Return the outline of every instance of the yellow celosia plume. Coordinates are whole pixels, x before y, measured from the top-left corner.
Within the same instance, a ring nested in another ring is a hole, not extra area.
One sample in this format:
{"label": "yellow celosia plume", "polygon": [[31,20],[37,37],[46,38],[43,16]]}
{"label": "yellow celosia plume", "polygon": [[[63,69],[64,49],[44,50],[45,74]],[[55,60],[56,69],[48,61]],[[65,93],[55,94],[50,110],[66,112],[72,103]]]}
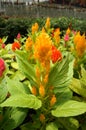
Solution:
{"label": "yellow celosia plume", "polygon": [[55,30],[57,31],[54,32],[54,37],[52,37],[56,40],[55,41],[57,45],[60,41],[60,29],[59,28]]}
{"label": "yellow celosia plume", "polygon": [[30,50],[33,44],[33,42],[31,38],[29,36],[26,40],[25,47],[26,51]]}
{"label": "yellow celosia plume", "polygon": [[40,96],[44,97],[45,95],[45,88],[42,84],[41,86],[40,84],[39,91]]}
{"label": "yellow celosia plume", "polygon": [[50,18],[48,17],[45,24],[45,28],[48,29],[50,28]]}
{"label": "yellow celosia plume", "polygon": [[36,42],[34,46],[34,58],[36,59],[43,64],[46,62],[49,62],[51,58],[52,48],[52,41],[47,33],[43,32],[41,32],[39,36],[36,38]]}
{"label": "yellow celosia plume", "polygon": [[71,31],[69,27],[68,28],[66,31],[66,35],[67,33],[69,35]]}
{"label": "yellow celosia plume", "polygon": [[86,41],[85,34],[81,35],[80,36],[80,32],[78,32],[75,37],[74,40],[75,45],[75,49],[77,53],[78,56],[81,57],[82,57],[86,50]]}
{"label": "yellow celosia plume", "polygon": [[38,31],[39,26],[38,23],[35,23],[32,27],[32,34],[33,34]]}

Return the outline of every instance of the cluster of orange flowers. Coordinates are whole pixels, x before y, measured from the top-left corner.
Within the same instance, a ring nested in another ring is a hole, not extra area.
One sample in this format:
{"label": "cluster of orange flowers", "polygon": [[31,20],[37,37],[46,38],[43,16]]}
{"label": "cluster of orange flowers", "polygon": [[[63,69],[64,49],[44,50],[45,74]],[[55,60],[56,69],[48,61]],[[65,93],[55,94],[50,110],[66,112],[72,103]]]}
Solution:
{"label": "cluster of orange flowers", "polygon": [[[38,87],[37,89],[34,85],[31,90],[32,94],[37,95],[37,92],[41,97],[45,97],[46,95],[46,85],[48,81],[49,71],[50,73],[51,61],[53,65],[55,63],[58,61],[62,60],[62,54],[60,50],[58,49],[60,45],[60,39],[61,41],[60,32],[60,28],[54,29],[52,29],[51,34],[48,34],[48,30],[50,29],[50,18],[47,18],[45,25],[42,29],[43,30],[39,31],[39,26],[36,22],[32,27],[32,31],[31,36],[30,34],[26,40],[25,45],[24,44],[25,49],[28,53],[29,60],[34,59],[36,64],[36,74]],[[85,34],[81,35],[80,32],[76,32],[73,36],[73,40],[74,44],[73,46],[77,56],[80,57],[82,57],[86,51],[86,41]],[[64,36],[64,39],[65,43],[69,41],[70,40],[70,36],[71,32],[70,28],[68,28]],[[12,50],[14,51],[21,48],[21,44],[18,42],[14,42],[12,45]],[[50,106],[54,105],[56,102],[56,98],[52,90],[52,94],[50,100]]]}
{"label": "cluster of orange flowers", "polygon": [[[38,87],[32,86],[32,91],[31,89],[32,94],[36,95],[39,94],[43,99],[46,96],[47,92],[46,85],[48,81],[49,71],[50,73],[50,65],[52,60],[52,63],[56,63],[55,62],[60,60],[62,59],[62,55],[60,51],[55,47],[54,42],[55,41],[57,45],[60,41],[60,29],[55,30],[53,33],[53,39],[54,39],[53,41],[51,36],[50,38],[50,36],[47,32],[50,27],[50,19],[48,18],[45,25],[40,32],[38,31],[39,27],[37,23],[35,23],[32,27],[32,35],[27,38],[25,44],[25,48],[26,50],[29,54],[30,58],[34,58],[37,64],[36,69],[36,74]],[[56,102],[56,98],[54,94],[53,95],[53,91],[52,89],[52,93],[50,97],[49,96],[50,100],[50,106],[53,106]],[[44,118],[43,114],[42,117]]]}
{"label": "cluster of orange flowers", "polygon": [[[50,32],[50,18],[47,18],[45,25],[41,30],[40,32],[39,30],[39,26],[36,22],[32,27],[32,31],[30,35],[27,38],[24,45],[22,45],[20,41],[21,36],[22,35],[18,34],[17,38],[18,39],[13,42],[12,47],[13,52],[17,50],[15,49],[21,49],[23,52],[23,48],[27,53],[25,54],[28,54],[28,60],[31,61],[31,60],[34,61],[35,66],[35,70],[36,80],[37,86],[31,86],[31,93],[36,96],[39,96],[42,100],[42,102],[44,98],[48,99],[47,101],[49,105],[50,108],[52,108],[55,104],[57,101],[57,99],[53,91],[54,90],[54,86],[48,86],[48,89],[47,86],[48,81],[50,70],[51,70],[51,66],[54,66],[55,63],[61,61],[63,57],[62,53],[59,48],[60,48],[60,44],[61,38],[60,33],[61,35],[60,28],[54,29],[51,30],[51,33],[47,33]],[[76,55],[75,59],[77,57],[82,58],[83,56],[86,52],[86,39],[85,34],[81,35],[80,32],[76,32],[73,36],[73,43],[72,48],[73,46],[73,51],[74,51]],[[69,39],[70,41],[70,36],[71,32],[70,28],[68,28],[64,36],[63,35],[64,43],[68,45]],[[6,68],[5,69],[5,64],[3,60],[3,59],[0,58],[0,77],[1,77]],[[40,116],[40,120],[42,123],[45,119],[45,117],[44,113],[41,113]],[[0,49],[1,47],[3,48],[5,47],[2,39],[0,37]],[[45,100],[45,104],[46,106],[46,102]],[[64,45],[63,48],[65,47]],[[72,45],[72,42],[71,43]]]}
{"label": "cluster of orange flowers", "polygon": [[[58,49],[58,48],[60,45],[60,39],[61,41],[60,32],[60,28],[54,29],[53,28],[50,36],[48,33],[49,28],[50,30],[50,18],[47,18],[45,25],[42,29],[43,30],[39,31],[39,26],[36,22],[32,27],[32,33],[26,40],[25,45],[25,49],[28,53],[29,55],[29,59],[34,58],[37,64],[36,71],[37,81],[39,84],[39,94],[42,96],[46,95],[45,94],[45,88],[46,84],[48,81],[48,77],[50,70],[50,62],[54,63],[60,60],[62,60],[62,54]],[[86,50],[86,39],[84,34],[82,35],[80,35],[80,32],[77,32],[77,33],[73,35],[74,43],[74,50],[75,50],[78,57],[82,57]],[[68,28],[64,36],[64,41],[67,42],[69,41],[71,31],[70,28]],[[14,42],[12,45],[12,50],[14,51],[21,48],[21,44],[18,42]],[[36,95],[36,88],[34,87],[32,87],[32,93]]]}

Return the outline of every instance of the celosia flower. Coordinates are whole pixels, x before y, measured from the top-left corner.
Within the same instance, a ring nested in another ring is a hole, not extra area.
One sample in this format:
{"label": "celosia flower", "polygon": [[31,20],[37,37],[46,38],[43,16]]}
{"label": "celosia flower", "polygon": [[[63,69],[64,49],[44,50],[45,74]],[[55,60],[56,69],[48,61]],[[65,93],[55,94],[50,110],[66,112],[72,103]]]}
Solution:
{"label": "celosia flower", "polygon": [[0,39],[0,44],[4,43],[3,42],[1,38]]}
{"label": "celosia flower", "polygon": [[12,45],[12,50],[15,51],[16,49],[20,49],[21,46],[19,42],[14,42]]}
{"label": "celosia flower", "polygon": [[48,74],[45,75],[43,81],[44,79],[44,83],[47,83],[48,81]]}
{"label": "celosia flower", "polygon": [[52,52],[52,45],[51,47],[52,43],[52,42],[48,34],[44,32],[40,32],[42,33],[37,37],[36,42],[34,48],[34,54],[35,60],[36,58],[39,62],[43,63],[46,63],[50,61]]}
{"label": "celosia flower", "polygon": [[66,31],[66,35],[67,33],[69,35],[71,31],[69,27]]}
{"label": "celosia flower", "polygon": [[0,37],[0,46],[1,48],[5,48],[5,44],[4,44],[2,39]]}
{"label": "celosia flower", "polygon": [[75,36],[76,35],[76,31],[74,30],[72,30],[72,32]]}
{"label": "celosia flower", "polygon": [[45,117],[44,114],[40,114],[40,121],[43,122],[45,121]]}
{"label": "celosia flower", "polygon": [[60,42],[60,28],[58,28],[52,33],[54,34],[52,34],[54,39],[57,44]]}
{"label": "celosia flower", "polygon": [[64,37],[64,41],[66,42],[69,41],[69,35],[67,33]]}
{"label": "celosia flower", "polygon": [[25,47],[26,51],[30,50],[33,44],[33,42],[31,38],[29,36],[26,40]]}
{"label": "celosia flower", "polygon": [[17,39],[19,40],[21,38],[21,34],[19,33],[18,32]]}
{"label": "celosia flower", "polygon": [[5,44],[3,43],[2,42],[1,48],[5,48]]}
{"label": "celosia flower", "polygon": [[48,17],[45,24],[45,28],[48,29],[50,28],[50,18]]}
{"label": "celosia flower", "polygon": [[80,32],[77,32],[74,38],[74,43],[77,44],[79,39],[80,39],[81,35],[80,36]]}
{"label": "celosia flower", "polygon": [[39,90],[39,92],[40,96],[44,97],[45,95],[45,89],[43,85],[40,85]]}
{"label": "celosia flower", "polygon": [[50,106],[53,106],[56,102],[56,97],[57,96],[53,95],[50,101]]}
{"label": "celosia flower", "polygon": [[46,32],[44,26],[42,29],[42,32]]}
{"label": "celosia flower", "polygon": [[54,62],[58,61],[62,59],[62,53],[54,46],[52,46],[52,54],[51,58],[53,63],[56,63]]}
{"label": "celosia flower", "polygon": [[52,33],[52,37],[54,37],[54,34],[57,33],[57,35],[60,35],[61,31],[60,33],[60,28],[57,28],[53,30]]}
{"label": "celosia flower", "polygon": [[37,66],[36,68],[36,75],[39,80],[40,77],[40,70]]}
{"label": "celosia flower", "polygon": [[85,35],[82,35],[82,36],[78,34],[79,35],[77,40],[76,38],[75,44],[76,42],[75,47],[76,51],[79,57],[82,57],[84,53],[86,50],[86,42]]}
{"label": "celosia flower", "polygon": [[36,87],[33,86],[31,91],[33,95],[36,95],[37,93]]}
{"label": "celosia flower", "polygon": [[32,27],[32,34],[33,34],[38,31],[39,25],[38,27],[38,23],[35,23]]}
{"label": "celosia flower", "polygon": [[4,72],[6,68],[4,60],[1,58],[0,59],[0,77],[2,77]]}

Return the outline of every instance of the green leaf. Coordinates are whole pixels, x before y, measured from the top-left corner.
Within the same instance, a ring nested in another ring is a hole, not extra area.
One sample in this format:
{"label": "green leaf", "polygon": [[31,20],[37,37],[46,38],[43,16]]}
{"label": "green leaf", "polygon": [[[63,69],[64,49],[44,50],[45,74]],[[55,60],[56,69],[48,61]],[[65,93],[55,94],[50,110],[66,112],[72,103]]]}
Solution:
{"label": "green leaf", "polygon": [[81,76],[82,76],[80,80],[80,81],[83,86],[85,90],[86,88],[86,71],[82,66],[81,68]]}
{"label": "green leaf", "polygon": [[[41,126],[41,124],[40,121],[36,121],[35,124],[33,122],[30,122],[30,121],[22,125],[21,125],[21,127],[20,126],[21,130],[40,130],[40,126]],[[33,124],[34,124],[34,125]]]}
{"label": "green leaf", "polygon": [[6,110],[3,117],[3,121],[1,125],[0,124],[0,129],[7,130],[12,130],[20,125],[24,120],[27,114],[27,109],[15,108],[10,108],[6,109]]}
{"label": "green leaf", "polygon": [[[83,78],[86,79],[86,71],[81,65],[81,74]],[[86,80],[85,80],[85,81],[86,81]]]}
{"label": "green leaf", "polygon": [[79,79],[73,78],[69,86],[70,90],[71,88],[72,90],[73,91],[79,95],[81,95],[81,96],[86,98],[86,71],[81,65],[81,78]]}
{"label": "green leaf", "polygon": [[2,107],[7,107],[5,106],[10,107],[16,107],[27,108],[31,108],[36,109],[40,108],[42,104],[40,100],[36,97],[35,96],[30,94],[31,95],[23,94],[19,94],[21,95],[14,94],[16,95],[11,96],[0,105]]}
{"label": "green leaf", "polygon": [[73,75],[73,61],[70,62],[68,55],[67,57],[63,58],[64,59],[60,62],[56,64],[55,65],[52,69],[49,75],[49,79],[48,86],[60,87],[61,88],[66,86],[66,88],[69,83]]}
{"label": "green leaf", "polygon": [[19,69],[30,81],[33,85],[36,85],[36,78],[35,73],[35,69],[33,64],[29,63],[28,59],[27,54],[26,52],[18,51],[16,51],[17,60],[19,68]]}
{"label": "green leaf", "polygon": [[86,123],[83,123],[81,126],[81,130],[86,130]]}
{"label": "green leaf", "polygon": [[58,121],[62,124],[60,125],[64,125],[62,126],[67,130],[77,130],[79,128],[79,124],[78,120],[75,120],[77,119],[70,117],[66,117],[68,118],[59,118]]}
{"label": "green leaf", "polygon": [[18,68],[18,64],[16,62],[12,62],[11,65],[13,68],[17,70]]}
{"label": "green leaf", "polygon": [[69,101],[68,101],[62,104],[58,105],[56,109],[54,110],[52,110],[52,115],[56,117],[63,117],[76,116],[82,114],[86,112],[86,103],[82,102],[80,102],[71,100]]}
{"label": "green leaf", "polygon": [[22,85],[24,84],[22,83],[16,79],[16,80],[11,79],[7,77],[6,78],[7,85],[8,91],[9,91],[11,95],[15,95],[18,94],[16,95],[20,94],[18,95],[23,94],[27,93],[27,91],[26,86]]}
{"label": "green leaf", "polygon": [[5,43],[8,37],[9,36],[4,36],[2,39],[3,43]]}
{"label": "green leaf", "polygon": [[84,97],[86,97],[86,87],[83,83],[82,85],[81,79],[79,79],[73,78],[71,84],[70,82],[69,88],[73,90],[71,91],[73,91],[78,94]]}
{"label": "green leaf", "polygon": [[60,102],[60,104],[67,101],[72,98],[73,93],[72,92],[69,88],[64,88],[58,89],[58,87],[55,91],[57,99],[57,103],[55,104],[59,104]]}
{"label": "green leaf", "polygon": [[12,79],[16,81],[17,80],[21,81],[25,80],[26,76],[25,78],[25,74],[24,76],[20,71],[16,71],[14,75],[12,75]]}
{"label": "green leaf", "polygon": [[47,123],[46,130],[58,130],[58,129],[57,125],[53,122],[52,122],[48,124]]}
{"label": "green leaf", "polygon": [[11,58],[15,57],[14,56],[14,54],[8,54],[8,52],[2,56],[5,60],[8,60],[8,58],[11,63]]}
{"label": "green leaf", "polygon": [[0,104],[6,97],[8,92],[5,80],[2,80],[0,84]]}

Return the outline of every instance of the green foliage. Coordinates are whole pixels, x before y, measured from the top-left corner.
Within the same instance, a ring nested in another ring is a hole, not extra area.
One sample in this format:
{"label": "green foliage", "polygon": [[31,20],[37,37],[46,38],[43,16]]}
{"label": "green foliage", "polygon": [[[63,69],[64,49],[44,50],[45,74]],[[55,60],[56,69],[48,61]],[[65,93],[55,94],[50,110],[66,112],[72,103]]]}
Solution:
{"label": "green foliage", "polygon": [[[43,26],[45,22],[45,18],[30,18],[32,19],[25,18],[21,19],[23,18],[13,18],[5,19],[1,17],[0,18],[0,37],[7,36],[8,36],[7,42],[5,43],[13,42],[14,38],[16,38],[16,37],[19,32],[22,36],[26,36],[28,31],[29,33],[31,30],[32,23],[33,25],[36,21],[38,23],[40,28],[43,27]],[[77,30],[81,32],[81,33],[85,33],[86,31],[86,20],[84,19],[85,20],[73,18],[62,17],[60,18],[54,18],[52,19],[51,17],[51,27],[55,28],[59,27],[63,33],[69,26],[74,30]]]}
{"label": "green foliage", "polygon": [[5,97],[6,98],[8,91],[6,87],[6,83],[5,80],[1,80],[3,81],[0,83],[0,104],[3,100],[4,102]]}
{"label": "green foliage", "polygon": [[57,88],[61,87],[62,87],[62,88],[67,86],[70,81],[70,80],[73,75],[73,67],[72,69],[73,65],[73,61],[71,61],[71,64],[68,56],[68,54],[66,58],[65,56],[62,61],[58,63],[57,61],[57,63],[51,70],[49,77],[49,80],[48,85],[50,86],[59,87]]}
{"label": "green foliage", "polygon": [[2,107],[8,106],[9,107],[17,107],[28,108],[32,108],[37,109],[41,107],[41,101],[37,99],[34,95],[29,94],[29,96],[27,93],[24,86],[23,85],[23,84],[18,81],[16,83],[14,80],[14,82],[8,78],[7,79],[7,86],[8,90],[11,95],[9,98],[0,105]]}
{"label": "green foliage", "polygon": [[75,116],[85,113],[86,109],[86,103],[76,101],[70,100],[62,104],[62,102],[60,106],[60,104],[56,106],[58,107],[54,110],[52,110],[52,115],[58,117],[64,117]]}
{"label": "green foliage", "polygon": [[0,121],[0,130],[12,130],[19,126],[24,120],[27,114],[27,110],[26,109],[16,108],[12,108],[8,107],[10,108],[6,108],[6,110],[2,115],[2,121]]}
{"label": "green foliage", "polygon": [[78,120],[72,117],[68,117],[64,118],[59,118],[58,121],[64,126],[62,130],[66,129],[67,130],[77,130],[79,128],[79,124]]}
{"label": "green foliage", "polygon": [[28,108],[32,108],[37,109],[41,107],[41,103],[40,100],[38,100],[35,96],[31,95],[21,94],[19,95],[17,95],[9,97],[7,100],[0,105],[2,107],[7,107],[5,106],[10,107],[17,107]]}
{"label": "green foliage", "polygon": [[59,27],[61,30],[62,31],[67,29],[70,23],[70,19],[66,17],[61,17],[63,18],[54,19],[56,20],[52,19],[51,24],[52,27],[57,28]]}
{"label": "green foliage", "polygon": [[[17,56],[17,60],[20,72],[21,71],[24,75],[25,73],[25,76],[29,79],[31,84],[34,85],[36,85],[36,82],[35,77],[36,79],[35,72],[35,65],[28,62],[28,60],[27,53],[22,51],[23,52],[17,51],[16,56]],[[22,70],[23,70],[23,71],[22,72]]]}
{"label": "green foliage", "polygon": [[86,71],[82,66],[81,69],[81,78],[79,79],[73,78],[73,79],[69,87],[76,93],[81,96],[86,98]]}
{"label": "green foliage", "polygon": [[47,124],[46,129],[47,130],[58,130],[58,128],[55,123],[51,122],[53,123]]}

